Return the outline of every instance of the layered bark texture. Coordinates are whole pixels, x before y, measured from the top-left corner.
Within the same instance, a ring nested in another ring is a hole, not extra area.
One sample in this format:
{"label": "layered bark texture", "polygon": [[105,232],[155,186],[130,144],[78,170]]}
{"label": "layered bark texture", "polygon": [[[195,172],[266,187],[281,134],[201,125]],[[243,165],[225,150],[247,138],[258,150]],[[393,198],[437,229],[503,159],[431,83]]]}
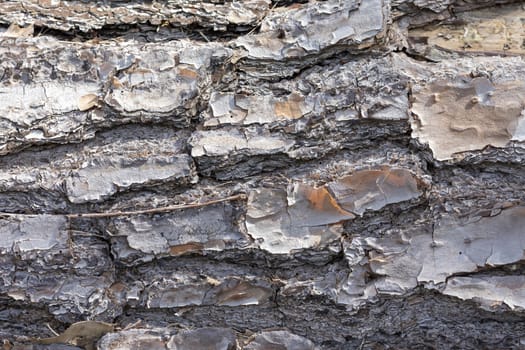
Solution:
{"label": "layered bark texture", "polygon": [[0,335],[5,349],[185,349],[248,350],[349,349],[516,349],[525,347],[525,190],[525,31],[525,7],[521,2],[498,0],[335,0],[153,1],[7,0],[0,2]]}

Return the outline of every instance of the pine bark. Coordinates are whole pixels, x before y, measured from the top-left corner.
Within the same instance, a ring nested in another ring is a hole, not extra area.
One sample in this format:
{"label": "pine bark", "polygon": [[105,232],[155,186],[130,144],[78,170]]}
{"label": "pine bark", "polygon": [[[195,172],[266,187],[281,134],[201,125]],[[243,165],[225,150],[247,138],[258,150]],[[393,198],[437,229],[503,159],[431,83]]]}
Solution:
{"label": "pine bark", "polygon": [[525,76],[523,23],[525,12],[522,2],[499,0],[461,0],[193,1],[95,1],[26,0],[0,2],[0,336],[6,349],[435,349],[518,349],[525,346],[525,283],[523,259],[525,247],[525,147]]}

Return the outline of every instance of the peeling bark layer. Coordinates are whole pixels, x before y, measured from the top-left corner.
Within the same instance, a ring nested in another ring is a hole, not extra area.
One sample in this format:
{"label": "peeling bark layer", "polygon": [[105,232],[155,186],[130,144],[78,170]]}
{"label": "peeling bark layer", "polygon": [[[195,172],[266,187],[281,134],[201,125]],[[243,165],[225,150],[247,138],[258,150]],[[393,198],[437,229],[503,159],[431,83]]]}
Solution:
{"label": "peeling bark layer", "polygon": [[4,1],[0,5],[0,334],[5,349],[307,349],[522,348],[524,331],[525,169],[525,121],[522,4],[503,0],[467,1],[352,0],[346,1],[192,1],[166,2],[130,1],[34,1]]}

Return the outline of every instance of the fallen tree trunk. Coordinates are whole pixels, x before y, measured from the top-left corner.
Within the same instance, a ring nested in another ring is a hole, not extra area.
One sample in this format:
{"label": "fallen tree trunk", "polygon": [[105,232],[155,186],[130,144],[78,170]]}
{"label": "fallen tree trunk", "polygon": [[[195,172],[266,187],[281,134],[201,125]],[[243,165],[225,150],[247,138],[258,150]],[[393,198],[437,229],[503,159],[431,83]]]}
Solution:
{"label": "fallen tree trunk", "polygon": [[0,6],[0,203],[0,335],[6,349],[134,349],[143,348],[196,349],[284,349],[519,348],[523,346],[525,295],[523,256],[525,246],[524,165],[525,115],[522,4],[511,1],[280,1],[187,1],[173,2],[4,1]]}

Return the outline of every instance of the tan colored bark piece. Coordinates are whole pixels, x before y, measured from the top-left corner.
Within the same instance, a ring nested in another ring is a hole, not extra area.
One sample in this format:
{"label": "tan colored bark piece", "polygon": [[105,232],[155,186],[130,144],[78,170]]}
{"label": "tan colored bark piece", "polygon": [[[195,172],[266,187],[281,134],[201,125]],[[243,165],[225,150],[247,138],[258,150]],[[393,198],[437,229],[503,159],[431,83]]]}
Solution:
{"label": "tan colored bark piece", "polygon": [[483,149],[486,146],[504,147],[512,140],[524,141],[525,82],[521,80],[495,83],[484,77],[472,78],[464,76],[459,76],[450,80],[442,80],[436,81],[414,90],[412,110],[415,116],[412,124],[414,137],[429,145],[436,159],[441,160],[451,159],[457,153]]}
{"label": "tan colored bark piece", "polygon": [[103,322],[91,321],[82,321],[73,324],[66,329],[63,333],[55,337],[38,339],[34,340],[35,343],[42,344],[55,344],[59,343],[82,346],[87,350],[96,350],[96,342],[104,335],[115,330],[115,325]]}
{"label": "tan colored bark piece", "polygon": [[503,6],[458,13],[455,20],[451,24],[432,25],[414,29],[409,32],[409,39],[416,40],[420,42],[424,41],[427,46],[465,54],[508,55],[525,55],[525,48],[523,44],[525,37],[522,20],[525,15],[525,10],[522,4],[512,4]]}

